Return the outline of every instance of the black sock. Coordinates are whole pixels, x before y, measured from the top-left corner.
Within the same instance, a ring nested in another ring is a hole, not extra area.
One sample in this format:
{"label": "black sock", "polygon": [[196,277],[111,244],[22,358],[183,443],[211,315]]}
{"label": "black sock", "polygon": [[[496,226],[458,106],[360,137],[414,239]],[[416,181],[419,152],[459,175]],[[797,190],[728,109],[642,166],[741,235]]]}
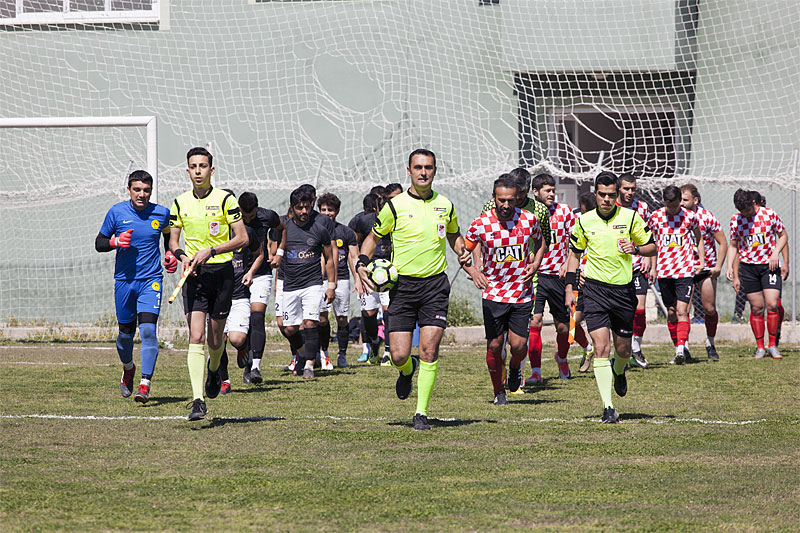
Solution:
{"label": "black sock", "polygon": [[[317,327],[309,328],[301,330],[304,348],[304,360],[309,360],[313,361],[315,360],[320,348],[320,344],[319,331]],[[304,367],[298,367],[299,371]],[[302,362],[305,366],[305,361]]]}
{"label": "black sock", "polygon": [[383,312],[384,336],[384,346],[386,352],[390,352],[389,333],[389,314],[387,310]]}
{"label": "black sock", "polygon": [[228,358],[227,353],[226,346],[223,346],[223,351],[221,356],[219,369],[218,371],[220,375],[222,381],[229,380],[228,367]]}
{"label": "black sock", "polygon": [[265,316],[264,312],[252,312],[250,316],[250,328],[249,333],[250,349],[253,355],[253,358],[258,359],[262,358],[266,340],[265,327]]}
{"label": "black sock", "polygon": [[347,350],[349,339],[349,325],[345,323],[345,327],[337,327],[337,339],[339,354],[345,354]]}
{"label": "black sock", "polygon": [[330,321],[325,323],[320,323],[318,327],[319,335],[319,340],[320,348],[327,353],[329,347],[330,341],[330,332],[331,334]]}
{"label": "black sock", "polygon": [[378,336],[378,331],[377,314],[372,316],[368,315],[362,315],[364,324],[364,331],[367,337],[367,342],[372,344],[379,343]]}

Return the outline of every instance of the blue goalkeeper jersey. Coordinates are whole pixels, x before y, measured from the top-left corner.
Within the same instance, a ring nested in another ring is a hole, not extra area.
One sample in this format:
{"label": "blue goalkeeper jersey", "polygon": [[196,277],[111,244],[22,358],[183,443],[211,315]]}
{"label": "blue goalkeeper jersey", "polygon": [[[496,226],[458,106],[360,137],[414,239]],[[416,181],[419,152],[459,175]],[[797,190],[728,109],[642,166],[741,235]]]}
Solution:
{"label": "blue goalkeeper jersey", "polygon": [[121,248],[116,250],[115,280],[126,281],[150,279],[162,276],[161,254],[160,245],[163,232],[169,228],[169,210],[165,207],[151,202],[146,209],[140,211],[133,208],[129,200],[114,205],[107,213],[100,230],[101,234],[108,237],[120,235],[132,228],[130,248]]}

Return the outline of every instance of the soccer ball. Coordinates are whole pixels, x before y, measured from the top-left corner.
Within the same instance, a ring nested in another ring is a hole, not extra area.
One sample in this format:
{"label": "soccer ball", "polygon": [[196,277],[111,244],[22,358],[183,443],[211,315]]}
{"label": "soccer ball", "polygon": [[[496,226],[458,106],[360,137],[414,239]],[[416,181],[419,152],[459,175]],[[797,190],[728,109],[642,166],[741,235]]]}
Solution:
{"label": "soccer ball", "polygon": [[369,278],[375,287],[376,292],[385,292],[391,290],[397,282],[398,278],[398,273],[396,268],[389,260],[383,259],[376,259],[370,263],[367,269]]}

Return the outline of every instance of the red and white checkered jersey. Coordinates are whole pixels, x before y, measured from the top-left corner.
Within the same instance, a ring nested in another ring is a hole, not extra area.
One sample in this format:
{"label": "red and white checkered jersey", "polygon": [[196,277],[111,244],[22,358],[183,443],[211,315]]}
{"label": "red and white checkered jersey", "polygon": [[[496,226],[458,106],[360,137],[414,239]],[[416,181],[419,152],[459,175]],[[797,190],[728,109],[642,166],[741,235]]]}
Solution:
{"label": "red and white checkered jersey", "polygon": [[649,219],[648,224],[655,238],[658,250],[657,259],[657,277],[677,279],[694,276],[696,264],[694,254],[694,247],[692,233],[694,229],[699,229],[698,219],[694,212],[681,207],[679,212],[674,215],[668,215],[665,207],[654,212]]}
{"label": "red and white checkered jersey", "polygon": [[542,234],[537,217],[529,211],[517,209],[512,219],[508,221],[498,221],[493,208],[474,220],[464,236],[468,243],[476,244],[480,243],[483,256],[483,272],[488,282],[488,287],[482,292],[482,298],[501,303],[524,303],[532,300],[534,294],[532,282],[523,283],[522,279],[529,261],[531,239],[542,240]]}
{"label": "red and white checkered jersey", "polygon": [[[650,210],[646,203],[637,199],[634,199],[628,208],[636,211],[641,217],[643,221],[647,222],[650,217]],[[640,271],[643,259],[643,257],[639,255],[633,255],[633,271]],[[624,207],[618,201],[617,205]]]}
{"label": "red and white checkered jersey", "polygon": [[[694,212],[697,217],[700,231],[704,239],[705,265],[703,270],[709,271],[717,265],[716,241],[713,235],[721,230],[721,225],[718,219],[709,211],[701,206]],[[695,242],[695,264],[699,263],[699,256],[697,253]]]}
{"label": "red and white checkered jersey", "polygon": [[730,223],[730,239],[737,243],[740,262],[751,264],[768,264],[770,255],[775,251],[778,236],[785,228],[779,215],[774,211],[765,207],[759,207],[754,217],[745,217],[738,213],[732,216]]}
{"label": "red and white checkered jersey", "polygon": [[576,219],[576,217],[568,205],[554,202],[553,206],[548,208],[551,233],[550,245],[547,254],[545,254],[538,272],[544,274],[557,275],[562,264],[566,261],[571,231]]}

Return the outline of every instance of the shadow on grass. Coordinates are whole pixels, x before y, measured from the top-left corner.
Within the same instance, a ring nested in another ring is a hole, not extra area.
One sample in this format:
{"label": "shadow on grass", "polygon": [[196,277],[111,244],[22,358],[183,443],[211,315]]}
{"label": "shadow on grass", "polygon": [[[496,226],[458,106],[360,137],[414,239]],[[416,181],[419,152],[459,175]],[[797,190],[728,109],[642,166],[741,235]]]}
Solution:
{"label": "shadow on grass", "polygon": [[676,417],[673,415],[661,415],[657,416],[644,413],[620,413],[619,416],[620,420],[649,420],[658,418],[669,419],[673,419]]}
{"label": "shadow on grass", "polygon": [[561,403],[563,400],[552,400],[529,398],[523,398],[517,399],[517,395],[512,398],[509,398],[509,405],[516,405],[518,404],[535,405],[553,403]]}
{"label": "shadow on grass", "polygon": [[213,417],[208,424],[193,428],[193,430],[203,430],[223,426],[227,424],[247,424],[260,422],[285,420],[285,417]]}
{"label": "shadow on grass", "polygon": [[[455,427],[471,425],[471,424],[485,422],[497,422],[492,420],[466,419],[468,420],[456,419],[443,419],[429,418],[428,423],[433,427]],[[413,422],[390,422],[386,424],[389,426],[404,427],[413,428]]]}
{"label": "shadow on grass", "polygon": [[184,403],[190,401],[190,397],[156,397],[152,398],[146,403],[140,406],[144,408],[151,407],[156,407],[162,405],[166,405],[176,403]]}

